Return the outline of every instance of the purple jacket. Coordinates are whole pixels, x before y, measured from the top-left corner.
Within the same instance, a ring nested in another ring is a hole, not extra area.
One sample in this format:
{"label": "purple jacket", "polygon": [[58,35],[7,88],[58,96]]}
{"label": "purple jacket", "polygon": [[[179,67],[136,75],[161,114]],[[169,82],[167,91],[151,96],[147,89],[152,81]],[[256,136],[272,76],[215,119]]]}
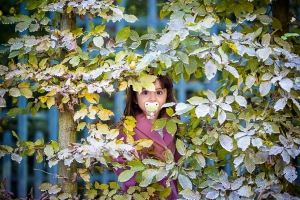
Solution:
{"label": "purple jacket", "polygon": [[[180,154],[176,150],[175,141],[175,137],[167,132],[165,127],[163,130],[164,135],[163,139],[157,131],[151,131],[152,126],[153,124],[148,120],[144,114],[139,114],[136,118],[137,121],[136,126],[134,129],[135,135],[133,135],[134,140],[145,139],[149,139],[153,140],[152,150],[154,155],[143,155],[143,158],[150,157],[155,157],[160,160],[164,161],[165,157],[165,149],[167,148],[173,153],[175,161],[176,161],[180,158]],[[170,196],[166,199],[171,200],[177,199],[178,194],[177,185],[177,181],[172,180],[170,183],[172,190]],[[135,186],[135,176],[127,181],[122,183],[122,190],[125,191],[131,186]],[[166,187],[167,178],[165,178],[158,182],[158,183]],[[119,157],[117,162],[124,163],[124,158]],[[124,169],[119,169],[115,171],[118,176]],[[120,133],[119,138],[125,137],[126,134]]]}

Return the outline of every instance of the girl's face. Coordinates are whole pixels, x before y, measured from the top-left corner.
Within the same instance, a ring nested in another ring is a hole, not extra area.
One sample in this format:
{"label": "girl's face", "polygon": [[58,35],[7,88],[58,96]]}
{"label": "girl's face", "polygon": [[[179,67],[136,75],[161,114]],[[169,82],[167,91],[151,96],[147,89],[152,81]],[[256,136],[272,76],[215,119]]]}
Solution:
{"label": "girl's face", "polygon": [[155,91],[149,91],[145,89],[143,89],[141,93],[136,93],[136,96],[137,102],[136,102],[141,109],[145,115],[147,115],[145,106],[145,102],[157,102],[159,103],[158,112],[156,112],[156,113],[153,120],[149,120],[153,123],[156,119],[160,110],[161,110],[162,105],[166,103],[167,95],[167,90],[166,88],[162,88],[159,80],[157,79],[154,83],[155,87]]}

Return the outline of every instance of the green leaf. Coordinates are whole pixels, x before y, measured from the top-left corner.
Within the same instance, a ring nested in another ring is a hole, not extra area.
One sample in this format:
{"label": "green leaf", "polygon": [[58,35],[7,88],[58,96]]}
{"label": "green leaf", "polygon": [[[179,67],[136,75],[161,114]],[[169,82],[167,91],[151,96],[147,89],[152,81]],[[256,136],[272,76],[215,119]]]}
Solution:
{"label": "green leaf", "polygon": [[33,94],[31,90],[29,89],[31,88],[20,88],[20,90],[21,94],[27,98],[33,98],[32,94],[33,96]]}
{"label": "green leaf", "polygon": [[145,169],[144,165],[143,164],[140,160],[132,160],[134,161],[129,161],[128,164],[129,165],[131,170],[134,171],[140,171]]}
{"label": "green leaf", "polygon": [[109,185],[111,189],[119,189],[120,187],[120,185],[116,182],[109,182]]}
{"label": "green leaf", "polygon": [[195,190],[186,189],[179,192],[180,196],[181,195],[186,199],[200,200],[201,199],[201,195],[194,191]]}
{"label": "green leaf", "polygon": [[80,60],[79,56],[74,56],[74,58],[73,56],[69,62],[73,67],[79,66],[78,65],[80,61]]}
{"label": "green leaf", "polygon": [[164,191],[159,192],[159,198],[164,199],[166,199],[170,194],[172,190],[172,187],[168,187],[163,190]]}
{"label": "green leaf", "polygon": [[9,91],[10,96],[14,97],[18,97],[21,96],[21,93],[19,89],[17,88],[11,88]]}
{"label": "green leaf", "polygon": [[12,108],[14,109],[10,109],[10,110],[7,114],[11,117],[13,118],[17,116],[19,113],[23,111],[23,109],[21,108]]}
{"label": "green leaf", "polygon": [[188,55],[180,51],[177,51],[176,53],[180,60],[185,64],[189,64],[189,59]]}
{"label": "green leaf", "polygon": [[120,182],[125,182],[127,181],[134,176],[135,171],[129,170],[124,170],[120,175],[119,173],[118,180]]}
{"label": "green leaf", "polygon": [[125,42],[128,38],[130,35],[130,27],[125,27],[119,31],[116,36],[116,42],[118,43]]}
{"label": "green leaf", "polygon": [[282,30],[282,24],[281,23],[277,18],[273,17],[272,18],[272,22],[273,20],[272,25],[274,29]]}
{"label": "green leaf", "polygon": [[37,163],[41,163],[43,160],[43,154],[38,154],[37,153],[36,158]]}
{"label": "green leaf", "polygon": [[186,154],[186,147],[183,141],[179,139],[177,139],[176,142],[176,148],[179,154],[184,155]]}
{"label": "green leaf", "polygon": [[61,193],[56,197],[61,200],[65,199],[69,199],[72,198],[72,195],[68,193],[67,193],[63,192],[65,193]]}
{"label": "green leaf", "polygon": [[125,21],[130,22],[128,23],[133,23],[137,21],[138,20],[136,16],[127,14],[124,14],[123,19],[124,17]]}
{"label": "green leaf", "polygon": [[89,199],[94,199],[95,198],[97,194],[97,190],[93,189],[88,190],[85,194]]}
{"label": "green leaf", "polygon": [[22,157],[19,155],[15,153],[13,153],[11,154],[11,158],[14,162],[15,161],[19,163],[22,161]]}
{"label": "green leaf", "polygon": [[190,180],[187,176],[180,174],[179,174],[178,178],[179,182],[183,189],[188,189],[192,190],[193,188],[192,182]]}
{"label": "green leaf", "polygon": [[130,39],[134,41],[140,41],[140,38],[137,32],[133,30],[131,30],[130,33]]}
{"label": "green leaf", "polygon": [[210,80],[216,76],[217,71],[217,67],[215,63],[214,64],[213,60],[210,59],[210,60],[206,62],[205,67],[205,74],[208,80]]}
{"label": "green leaf", "polygon": [[40,25],[38,24],[30,24],[29,27],[29,31],[32,32],[38,31],[38,30],[40,27]]}
{"label": "green leaf", "polygon": [[237,189],[237,192],[240,196],[249,197],[254,193],[251,191],[251,187],[247,185],[244,185],[246,186],[242,186],[238,191]]}
{"label": "green leaf", "polygon": [[143,178],[140,184],[138,184],[142,187],[147,187],[152,181],[155,175],[156,176],[158,174],[158,170],[156,169],[148,169],[144,171],[143,170],[142,175]]}
{"label": "green leaf", "polygon": [[15,31],[23,32],[24,31],[29,28],[29,24],[31,23],[25,22],[22,22],[18,23],[15,27]]}
{"label": "green leaf", "polygon": [[[11,44],[10,51],[21,49],[24,45],[23,42],[16,42],[15,44],[14,42],[12,46]],[[18,51],[15,51],[15,53],[18,52],[17,56],[20,52]],[[13,55],[13,52],[10,53]]]}
{"label": "green leaf", "polygon": [[190,75],[196,71],[197,69],[197,62],[194,56],[190,57],[189,58],[189,63],[188,65],[184,65],[186,72]]}
{"label": "green leaf", "polygon": [[296,168],[292,166],[286,166],[283,171],[284,175],[284,176],[286,179],[287,180],[291,183],[292,183],[296,180],[297,176]]}
{"label": "green leaf", "polygon": [[160,10],[159,17],[160,15],[160,19],[162,19],[169,15],[171,12],[166,10]]}
{"label": "green leaf", "polygon": [[28,3],[26,5],[26,9],[30,10],[34,10],[34,9],[43,7],[47,2],[47,0],[31,0],[33,1],[28,1]]}
{"label": "green leaf", "polygon": [[165,166],[165,163],[159,160],[151,159],[143,159],[142,161],[145,165],[150,164],[148,165],[153,165],[157,167]]}
{"label": "green leaf", "polygon": [[165,118],[159,118],[161,119],[157,119],[154,123],[152,127],[152,130],[159,130],[163,128],[165,126],[166,126],[167,119]]}
{"label": "green leaf", "polygon": [[170,164],[170,163],[174,161],[174,156],[172,152],[168,149],[166,149],[165,158],[166,163]]}
{"label": "green leaf", "polygon": [[225,149],[230,152],[233,150],[233,142],[232,138],[226,135],[220,135],[219,139],[221,146]]}
{"label": "green leaf", "polygon": [[195,158],[199,164],[200,166],[204,168],[206,165],[206,161],[203,155],[201,154],[197,154],[196,153]]}
{"label": "green leaf", "polygon": [[61,188],[57,185],[53,185],[48,191],[49,194],[56,194],[60,192],[61,190]]}
{"label": "green leaf", "polygon": [[44,182],[46,183],[43,183],[38,187],[41,191],[45,191],[49,190],[52,186],[52,184],[50,183]]}
{"label": "green leaf", "polygon": [[168,132],[173,135],[175,134],[177,130],[177,126],[175,122],[171,119],[169,120],[168,120],[166,124],[166,128],[167,132]]}
{"label": "green leaf", "polygon": [[174,112],[173,108],[169,108],[171,107],[167,108],[166,107],[166,112],[168,115],[168,116],[172,117],[174,113]]}
{"label": "green leaf", "polygon": [[255,155],[252,153],[248,151],[245,156],[244,161],[245,166],[248,172],[251,173],[255,170],[256,166],[255,160],[254,157]]}
{"label": "green leaf", "polygon": [[177,104],[175,108],[176,114],[180,115],[189,111],[195,107],[189,104],[181,103],[181,102]]}
{"label": "green leaf", "polygon": [[52,147],[53,146],[47,145],[46,146],[44,149],[44,152],[47,157],[49,158],[53,157],[54,153],[54,151]]}
{"label": "green leaf", "polygon": [[95,37],[94,36],[93,41],[96,47],[97,46],[98,48],[102,48],[102,47],[104,43],[103,37],[99,36],[97,37]]}

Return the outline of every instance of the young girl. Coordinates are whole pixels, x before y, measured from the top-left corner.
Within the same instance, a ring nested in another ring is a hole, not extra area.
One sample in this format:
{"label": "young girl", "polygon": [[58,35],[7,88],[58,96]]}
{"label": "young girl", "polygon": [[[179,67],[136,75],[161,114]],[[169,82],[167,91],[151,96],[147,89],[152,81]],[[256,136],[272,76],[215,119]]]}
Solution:
{"label": "young girl", "polygon": [[[124,116],[134,116],[136,120],[136,126],[134,129],[135,134],[133,136],[134,140],[145,139],[149,139],[153,140],[152,150],[151,148],[152,153],[147,153],[140,154],[140,159],[151,158],[159,159],[163,161],[165,160],[165,151],[167,147],[173,154],[176,162],[179,158],[179,153],[175,149],[175,137],[167,132],[165,127],[162,131],[151,131],[152,126],[156,119],[164,117],[169,118],[166,112],[166,108],[162,108],[162,105],[169,102],[176,102],[173,91],[173,85],[172,81],[169,76],[165,76],[159,75],[154,83],[155,87],[155,91],[150,91],[143,89],[141,93],[133,91],[132,87],[127,89],[127,95],[126,106],[124,112]],[[172,189],[171,193],[167,199],[172,200],[177,198],[177,181],[171,181],[170,186],[171,184]],[[135,176],[127,181],[122,183],[122,189],[125,193],[129,187],[136,185]],[[126,135],[122,131],[123,127],[121,123],[119,128],[120,132],[119,139],[123,138],[126,143]],[[167,178],[157,182],[165,187],[166,187]],[[117,176],[124,170],[120,169],[116,170]],[[126,161],[119,157],[118,162],[122,163]]]}

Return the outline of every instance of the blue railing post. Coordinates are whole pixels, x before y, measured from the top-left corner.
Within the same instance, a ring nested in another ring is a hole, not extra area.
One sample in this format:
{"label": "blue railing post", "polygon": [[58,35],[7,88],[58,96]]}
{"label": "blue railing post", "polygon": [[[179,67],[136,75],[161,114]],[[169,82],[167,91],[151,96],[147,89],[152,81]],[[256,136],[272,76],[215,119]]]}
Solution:
{"label": "blue railing post", "polygon": [[[22,160],[20,164],[18,166],[18,197],[26,197],[27,193],[30,193],[27,191],[28,175],[28,159],[26,155]],[[18,129],[17,133],[21,142],[22,140],[27,141],[28,139],[28,116],[26,115],[22,115],[22,113],[19,113],[17,117],[18,119]],[[24,97],[22,96],[18,98],[18,107],[21,108],[26,108],[27,103],[27,99]]]}
{"label": "blue railing post", "polygon": [[[48,136],[49,142],[52,140],[57,141],[58,135],[58,111],[57,107],[52,107],[49,109],[48,116]],[[55,166],[54,166],[50,168],[48,166],[48,172],[52,174],[58,174],[58,168],[56,164]],[[55,177],[54,179],[53,176],[48,176],[48,179],[49,183],[56,185],[58,181]]]}
{"label": "blue railing post", "polygon": [[[50,142],[52,140],[57,141],[58,137],[58,111],[57,107],[51,107],[51,108],[48,113],[48,136]],[[58,169],[57,165],[56,165],[51,168],[48,167],[48,172],[52,174],[58,174]],[[57,184],[58,180],[52,176],[48,176],[48,179],[49,183],[53,184]]]}
{"label": "blue railing post", "polygon": [[[41,196],[42,192],[37,188],[43,183],[43,179],[44,173],[42,171],[34,170],[34,188],[34,198],[37,199]],[[36,160],[34,160],[34,169],[38,169],[42,170],[43,168],[43,162],[39,163],[38,164]],[[44,135],[41,131],[37,131],[35,134],[35,141],[39,139],[45,137],[42,135]]]}
{"label": "blue railing post", "polygon": [[157,16],[157,8],[156,3],[157,5],[157,0],[148,0],[148,4],[147,9],[148,7],[147,23],[148,27],[151,27],[157,30],[157,25],[158,21]]}
{"label": "blue railing post", "polygon": [[[4,188],[8,191],[11,191],[12,175],[12,164],[11,157],[7,155],[3,157],[2,158],[2,179],[6,178],[6,188]],[[12,135],[10,131],[6,130],[4,133],[3,137],[3,141],[4,145],[13,146],[12,143]]]}

